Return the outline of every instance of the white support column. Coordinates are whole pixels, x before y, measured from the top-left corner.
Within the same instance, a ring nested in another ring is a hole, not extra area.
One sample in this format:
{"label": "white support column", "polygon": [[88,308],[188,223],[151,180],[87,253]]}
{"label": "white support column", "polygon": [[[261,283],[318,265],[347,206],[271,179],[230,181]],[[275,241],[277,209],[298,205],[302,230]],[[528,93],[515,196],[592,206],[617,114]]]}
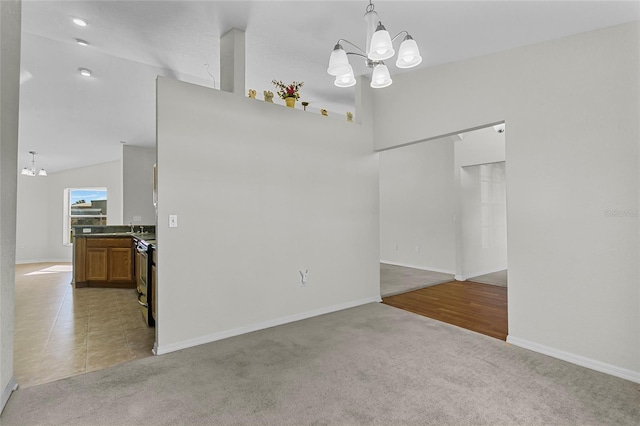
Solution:
{"label": "white support column", "polygon": [[221,90],[245,95],[245,32],[237,29],[233,28],[222,36],[220,42],[220,72]]}

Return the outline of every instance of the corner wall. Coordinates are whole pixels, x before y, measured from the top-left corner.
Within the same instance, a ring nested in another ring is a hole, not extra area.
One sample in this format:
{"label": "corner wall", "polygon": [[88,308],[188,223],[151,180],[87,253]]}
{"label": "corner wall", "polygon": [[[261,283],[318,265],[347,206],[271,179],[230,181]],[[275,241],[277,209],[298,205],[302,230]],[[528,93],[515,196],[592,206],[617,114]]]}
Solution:
{"label": "corner wall", "polygon": [[16,198],[19,92],[21,17],[21,2],[12,0],[0,1],[0,187],[2,196],[0,198],[0,413],[3,409],[16,385],[13,375],[13,350],[15,259],[16,227]]}
{"label": "corner wall", "polygon": [[509,342],[625,378],[640,382],[640,353],[638,191],[639,155],[639,23],[627,24],[468,60],[395,76],[393,86],[374,93],[374,117],[384,117],[375,128],[375,147],[381,149],[458,132],[505,120],[507,128],[506,136],[509,282]]}
{"label": "corner wall", "polygon": [[[475,200],[471,198],[469,193],[465,193],[465,189],[472,189],[466,186],[474,180],[462,179],[462,176],[470,177],[465,172],[464,167],[505,161],[505,133],[498,134],[492,126],[462,134],[462,139],[455,141],[454,156],[454,176],[456,192],[456,241],[456,279],[462,280],[507,268],[507,260],[506,221],[506,207],[502,206],[499,210],[495,210],[496,205],[491,206],[485,205],[486,210],[491,212],[485,219],[491,218],[489,222],[500,226],[492,229],[491,227],[485,229],[485,238],[490,236],[489,241],[493,242],[486,247],[481,240],[482,232],[480,228],[482,221],[480,201],[480,192],[474,193]],[[507,197],[504,192],[499,195],[502,202]],[[479,185],[479,181],[475,179],[475,184]],[[475,191],[480,191],[480,187],[476,187]]]}
{"label": "corner wall", "polygon": [[[157,287],[158,305],[157,353],[161,354],[250,331],[379,300],[378,155],[373,152],[371,129],[365,125],[351,124],[261,101],[159,77],[157,85],[158,115],[158,226],[156,230],[158,245]],[[168,215],[178,215],[178,228],[168,228]],[[302,286],[300,271],[308,270],[308,283]],[[366,89],[361,104],[370,105]]]}

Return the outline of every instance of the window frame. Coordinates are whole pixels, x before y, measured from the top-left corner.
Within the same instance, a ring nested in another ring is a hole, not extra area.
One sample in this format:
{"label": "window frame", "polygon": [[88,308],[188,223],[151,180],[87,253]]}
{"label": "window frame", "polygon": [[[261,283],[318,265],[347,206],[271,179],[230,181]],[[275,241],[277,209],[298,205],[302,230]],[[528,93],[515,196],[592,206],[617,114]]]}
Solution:
{"label": "window frame", "polygon": [[107,225],[108,222],[108,214],[92,215],[71,215],[71,197],[72,191],[104,191],[106,195],[106,201],[108,206],[108,189],[105,187],[70,187],[64,189],[63,224],[63,237],[62,244],[65,246],[71,246],[73,243],[71,235],[72,227],[71,223],[73,218],[104,218]]}

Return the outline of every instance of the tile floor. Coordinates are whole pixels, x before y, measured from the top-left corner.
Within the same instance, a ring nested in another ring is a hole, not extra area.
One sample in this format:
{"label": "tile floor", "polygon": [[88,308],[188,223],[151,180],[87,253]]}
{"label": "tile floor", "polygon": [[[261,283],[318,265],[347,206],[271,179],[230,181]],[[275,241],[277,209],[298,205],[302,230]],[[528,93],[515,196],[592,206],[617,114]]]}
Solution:
{"label": "tile floor", "polygon": [[134,289],[73,288],[70,284],[71,278],[71,263],[40,263],[34,264],[16,265],[14,348],[14,375],[17,382],[22,388],[104,368],[139,358],[150,356],[155,340],[155,329],[146,326],[139,308]]}

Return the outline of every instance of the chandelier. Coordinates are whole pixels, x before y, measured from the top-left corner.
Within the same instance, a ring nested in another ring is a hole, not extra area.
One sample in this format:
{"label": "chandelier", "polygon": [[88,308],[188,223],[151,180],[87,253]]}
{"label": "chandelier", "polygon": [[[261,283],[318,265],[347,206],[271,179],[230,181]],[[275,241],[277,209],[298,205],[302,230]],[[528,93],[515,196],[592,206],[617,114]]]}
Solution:
{"label": "chandelier", "polygon": [[47,172],[43,169],[37,170],[35,166],[35,155],[38,153],[34,151],[29,151],[29,152],[32,156],[31,164],[30,168],[29,166],[24,167],[21,172],[21,175],[30,176],[47,176]]}
{"label": "chandelier", "polygon": [[[331,75],[336,77],[334,84],[339,87],[350,87],[356,84],[355,75],[346,55],[353,55],[364,58],[366,66],[373,69],[371,84],[371,88],[382,88],[393,84],[388,68],[383,62],[396,54],[392,44],[400,35],[405,35],[399,50],[396,64],[397,68],[411,68],[419,65],[422,61],[417,44],[406,30],[391,38],[387,30],[378,19],[378,14],[374,11],[375,7],[370,0],[364,15],[367,33],[367,39],[366,51],[346,39],[339,39],[331,54],[327,71]],[[355,48],[358,52],[346,52],[341,43],[346,43]]]}

